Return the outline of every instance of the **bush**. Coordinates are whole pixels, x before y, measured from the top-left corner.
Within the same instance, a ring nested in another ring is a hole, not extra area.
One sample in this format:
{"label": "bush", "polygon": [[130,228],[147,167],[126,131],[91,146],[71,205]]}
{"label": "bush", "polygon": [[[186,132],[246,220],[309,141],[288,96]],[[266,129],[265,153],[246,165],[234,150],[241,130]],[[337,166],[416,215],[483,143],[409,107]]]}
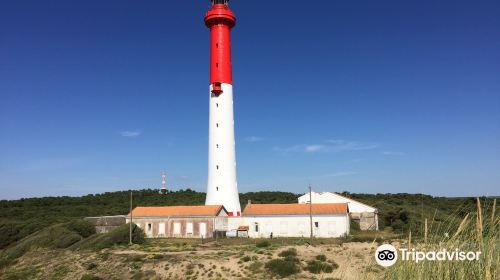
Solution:
{"label": "bush", "polygon": [[84,238],[88,237],[96,233],[95,226],[91,223],[88,221],[83,220],[79,219],[80,220],[74,220],[66,224],[66,227],[82,236]]}
{"label": "bush", "polygon": [[244,262],[247,262],[251,260],[252,259],[248,256],[245,256],[240,259]]}
{"label": "bush", "polygon": [[14,260],[20,257],[33,248],[67,248],[72,245],[81,240],[82,236],[66,227],[66,224],[56,224],[36,232],[22,239],[18,243],[3,250],[0,254],[0,268],[7,265]]}
{"label": "bush", "polygon": [[316,260],[323,261],[323,262],[327,260],[326,256],[322,254],[323,255],[318,255],[316,256]]}
{"label": "bush", "polygon": [[258,241],[256,244],[256,247],[261,248],[268,247],[272,244],[269,241],[265,240],[260,240],[262,241]]}
{"label": "bush", "polygon": [[248,266],[248,270],[254,274],[260,273],[261,271],[261,269],[263,265],[261,262],[257,261],[256,261],[252,263]]}
{"label": "bush", "polygon": [[350,232],[352,233],[356,233],[360,231],[360,222],[359,220],[351,219],[350,220]]}
{"label": "bush", "polygon": [[296,273],[300,272],[300,268],[297,264],[296,262],[289,261],[282,259],[275,259],[266,263],[265,268],[270,272],[281,277],[286,277]]}
{"label": "bush", "polygon": [[88,270],[91,270],[97,267],[98,266],[97,264],[93,262],[88,262],[90,263],[85,264],[85,268]]}
{"label": "bush", "polygon": [[283,251],[279,253],[279,256],[282,257],[286,257],[290,256],[294,257],[297,256],[297,250],[294,248],[290,248],[288,249]]}
{"label": "bush", "polygon": [[[117,245],[125,245],[129,243],[129,224],[125,224],[113,230],[108,233],[95,235],[87,239],[82,242],[77,244],[77,248],[88,249],[95,249],[99,250],[104,248],[108,248]],[[136,244],[142,244],[145,240],[145,236],[143,231],[138,227],[134,223],[133,228],[132,241]]]}
{"label": "bush", "polygon": [[308,266],[307,264],[306,270],[310,271],[311,273],[318,274],[322,272],[329,273],[333,272],[334,266],[327,263],[316,260],[315,260],[308,262]]}
{"label": "bush", "polygon": [[79,279],[84,280],[100,280],[103,279],[95,275],[91,274],[86,274],[84,275]]}

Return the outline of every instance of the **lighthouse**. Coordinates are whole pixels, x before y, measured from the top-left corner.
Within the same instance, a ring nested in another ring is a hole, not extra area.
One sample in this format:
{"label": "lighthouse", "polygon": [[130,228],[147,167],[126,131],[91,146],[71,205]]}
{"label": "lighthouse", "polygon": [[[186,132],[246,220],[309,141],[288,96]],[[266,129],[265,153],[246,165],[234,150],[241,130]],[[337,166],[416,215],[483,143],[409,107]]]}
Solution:
{"label": "lighthouse", "polygon": [[207,188],[206,205],[223,205],[231,216],[241,216],[237,184],[236,167],[233,98],[232,73],[230,41],[230,30],[235,24],[236,19],[234,13],[228,8],[228,0],[211,0],[212,4],[204,19],[206,25],[210,30],[210,69],[209,102],[208,179]]}

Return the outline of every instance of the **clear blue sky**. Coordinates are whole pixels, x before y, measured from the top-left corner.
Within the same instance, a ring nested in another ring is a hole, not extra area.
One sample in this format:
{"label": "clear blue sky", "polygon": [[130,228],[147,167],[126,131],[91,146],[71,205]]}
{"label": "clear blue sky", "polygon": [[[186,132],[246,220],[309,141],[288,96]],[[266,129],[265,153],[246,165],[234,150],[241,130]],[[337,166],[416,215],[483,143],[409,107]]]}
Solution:
{"label": "clear blue sky", "polygon": [[[232,35],[238,176],[240,191],[274,190],[304,192],[309,182],[319,191],[382,192],[405,192],[452,196],[500,194],[500,1],[494,1],[289,1],[251,1],[233,0],[230,5],[239,19]],[[63,1],[5,0],[0,2],[0,199],[52,195],[74,195],[146,187],[160,187],[160,170],[168,171],[168,188],[190,188],[205,191],[207,170],[209,32],[202,22],[210,1],[127,1],[123,0],[91,1]]]}

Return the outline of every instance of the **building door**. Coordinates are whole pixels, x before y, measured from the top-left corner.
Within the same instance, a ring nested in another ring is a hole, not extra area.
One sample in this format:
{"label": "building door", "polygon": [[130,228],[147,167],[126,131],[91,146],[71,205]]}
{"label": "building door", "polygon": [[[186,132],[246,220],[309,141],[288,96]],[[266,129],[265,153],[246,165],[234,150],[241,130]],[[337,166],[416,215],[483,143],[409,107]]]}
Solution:
{"label": "building door", "polygon": [[206,238],[207,236],[207,230],[206,223],[199,223],[199,233],[201,238]]}
{"label": "building door", "polygon": [[159,229],[158,236],[161,237],[165,237],[165,223],[159,223]]}
{"label": "building door", "polygon": [[152,237],[153,233],[153,227],[152,223],[147,223],[147,227],[146,234],[147,237]]}

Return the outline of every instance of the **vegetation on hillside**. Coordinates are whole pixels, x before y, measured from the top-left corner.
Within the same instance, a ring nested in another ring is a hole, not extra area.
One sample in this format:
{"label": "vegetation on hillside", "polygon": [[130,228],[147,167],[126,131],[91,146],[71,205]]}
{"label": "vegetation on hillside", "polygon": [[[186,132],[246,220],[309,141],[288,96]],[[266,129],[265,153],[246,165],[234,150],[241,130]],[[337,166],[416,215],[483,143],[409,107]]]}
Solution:
{"label": "vegetation on hillside", "polygon": [[[80,197],[50,197],[22,199],[9,201],[5,200],[0,201],[0,249],[7,247],[32,233],[55,224],[68,222],[72,220],[90,216],[113,215],[123,215],[128,213],[130,192],[126,191],[92,194]],[[410,229],[417,235],[423,228],[423,222],[425,217],[435,225],[447,220],[448,216],[452,215],[462,218],[468,213],[474,210],[475,202],[473,198],[448,198],[417,194],[354,194],[345,192],[341,194],[378,208],[379,212],[379,224],[380,228],[390,227],[397,233],[405,234]],[[167,195],[160,195],[157,190],[151,189],[133,190],[134,205],[148,206],[171,205],[200,205],[205,203],[205,193],[191,190],[168,191]],[[254,203],[296,203],[299,194],[287,192],[249,192],[240,194],[240,199],[243,208],[249,199]]]}
{"label": "vegetation on hillside", "polygon": [[[129,243],[129,225],[123,225],[105,234],[96,234],[94,225],[87,221],[81,220],[75,220],[65,223],[56,224],[38,231],[24,238],[18,242],[4,250],[0,251],[0,268],[9,264],[14,260],[20,257],[30,250],[38,248],[59,249],[63,249],[67,248],[74,249],[89,249],[96,250]],[[133,232],[132,237],[134,243],[143,243],[145,239],[144,232],[133,223]]]}

